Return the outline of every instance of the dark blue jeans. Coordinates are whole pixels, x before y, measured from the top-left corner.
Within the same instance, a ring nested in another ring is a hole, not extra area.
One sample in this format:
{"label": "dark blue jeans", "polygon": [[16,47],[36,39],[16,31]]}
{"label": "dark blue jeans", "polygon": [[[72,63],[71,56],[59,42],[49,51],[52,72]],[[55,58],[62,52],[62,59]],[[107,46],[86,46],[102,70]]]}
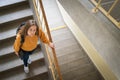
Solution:
{"label": "dark blue jeans", "polygon": [[28,60],[30,55],[33,54],[33,53],[35,49],[31,51],[25,51],[21,49],[21,50],[23,53],[24,54],[20,57],[21,59],[22,61],[23,59],[24,66],[26,66],[27,68],[28,64]]}

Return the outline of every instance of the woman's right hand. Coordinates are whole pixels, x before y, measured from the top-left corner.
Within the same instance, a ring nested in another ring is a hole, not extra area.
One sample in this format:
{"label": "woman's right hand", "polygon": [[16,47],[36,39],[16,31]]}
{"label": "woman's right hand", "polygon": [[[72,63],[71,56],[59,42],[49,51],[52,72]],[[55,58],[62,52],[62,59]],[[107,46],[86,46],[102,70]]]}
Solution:
{"label": "woman's right hand", "polygon": [[54,44],[51,42],[50,41],[49,46],[52,48],[54,48]]}
{"label": "woman's right hand", "polygon": [[15,52],[15,53],[19,58],[19,56],[18,52]]}

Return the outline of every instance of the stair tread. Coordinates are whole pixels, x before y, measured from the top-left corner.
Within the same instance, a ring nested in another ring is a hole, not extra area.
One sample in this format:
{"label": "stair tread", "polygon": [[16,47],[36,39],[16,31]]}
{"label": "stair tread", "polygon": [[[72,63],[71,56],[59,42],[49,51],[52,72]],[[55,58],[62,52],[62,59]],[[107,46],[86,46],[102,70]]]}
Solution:
{"label": "stair tread", "polygon": [[[16,30],[19,25],[23,22],[27,21],[28,19],[32,19],[32,16],[27,16],[29,17],[25,17],[18,20],[7,23],[8,24],[1,25],[0,34],[1,38],[0,36],[0,40],[3,40],[11,37],[15,37],[16,35]],[[3,26],[4,26],[4,27],[3,28]],[[8,33],[9,33],[9,34],[8,35]]]}
{"label": "stair tread", "polygon": [[[2,44],[0,47],[1,51],[0,51],[0,56],[2,56],[7,54],[12,53],[14,52],[13,45],[15,40],[15,37],[11,38],[10,39],[4,40],[3,41],[0,41],[0,44]],[[10,51],[8,52],[8,51]],[[2,43],[3,43],[3,44]]]}
{"label": "stair tread", "polygon": [[[27,74],[24,72],[23,67],[23,66],[15,68],[12,70],[10,70],[10,74],[6,74],[6,72],[1,74],[3,74],[3,76],[0,76],[1,79],[4,80],[2,79],[6,80],[10,79],[8,80],[21,80],[29,78],[37,75],[47,73],[48,72],[47,68],[43,62],[43,61],[38,60],[38,61],[35,62],[29,65],[30,72]],[[9,71],[8,70],[8,72],[9,72]],[[17,73],[17,74],[16,75],[16,73]]]}
{"label": "stair tread", "polygon": [[[0,35],[0,37],[1,35],[0,40],[8,39],[6,38],[14,37],[16,34],[16,30],[17,28],[13,29],[11,29],[7,31],[1,32]],[[9,33],[9,34],[8,35],[8,33]]]}
{"label": "stair tread", "polygon": [[24,9],[26,8],[23,9],[18,11],[6,13],[5,15],[4,12],[2,16],[1,14],[0,20],[0,24],[6,23],[7,22],[16,20],[22,18],[30,16],[34,15],[33,14],[30,8]]}
{"label": "stair tread", "polygon": [[12,1],[8,0],[1,0],[0,3],[0,7],[2,7],[10,5],[21,2],[26,1],[24,0],[10,0]]}
{"label": "stair tread", "polygon": [[[105,80],[101,77],[99,77],[99,75],[97,71],[94,71],[87,74],[84,74],[81,76],[80,77],[76,76],[76,79],[85,80]],[[97,76],[97,74],[98,74],[98,75]]]}
{"label": "stair tread", "polygon": [[[81,74],[81,77],[78,72],[78,75],[77,73],[75,74],[74,74],[71,72],[70,72],[67,74],[63,75],[63,78],[66,80],[102,80],[104,79],[100,79],[98,75],[97,75],[95,71],[92,72]],[[72,78],[71,76],[72,74]],[[79,70],[79,72],[80,72],[80,71]],[[69,74],[69,75],[68,76],[68,74]]]}
{"label": "stair tread", "polygon": [[[72,53],[58,57],[58,59],[60,62],[59,63],[60,65],[63,65],[69,63],[69,64],[75,61],[76,62],[80,61],[79,63],[81,62],[81,65],[84,61],[85,63],[89,63],[89,61],[88,61],[88,57],[86,57],[86,55],[83,54],[79,54],[78,50],[77,52],[74,52],[74,54]],[[75,54],[78,53],[78,55]],[[69,55],[70,55],[70,56]],[[82,62],[81,61],[82,61]]]}
{"label": "stair tread", "polygon": [[[8,54],[7,54],[14,53],[14,48],[13,49],[14,41],[15,41],[15,36],[13,38],[7,39],[8,40],[0,41],[0,44],[2,44],[0,47],[1,51],[0,51],[0,57]],[[40,42],[38,42],[38,46],[40,45]],[[9,42],[9,43],[8,42]],[[3,44],[2,43],[3,43]],[[9,51],[9,52],[8,52]]]}
{"label": "stair tread", "polygon": [[[10,69],[17,67],[15,66],[19,66],[23,65],[23,63],[21,59],[19,59],[16,55],[15,57],[11,57],[6,59],[5,61],[4,59],[4,63],[1,59],[0,61],[1,65],[0,68],[0,72]],[[33,62],[39,59],[42,59],[43,57],[43,55],[41,51],[40,50],[36,52],[38,53],[35,53],[32,55],[31,56]]]}
{"label": "stair tread", "polygon": [[[93,68],[94,70],[93,65],[90,64],[87,58],[84,57],[82,58],[70,61],[69,62],[67,61],[62,64],[60,64],[62,74],[63,73],[70,72],[71,70],[71,72],[78,69],[84,68],[89,68],[93,70]],[[88,66],[89,66],[90,67],[88,67]]]}
{"label": "stair tread", "polygon": [[[78,48],[78,45],[77,47],[75,43],[74,45],[70,45],[68,49],[68,47],[64,47],[60,49],[56,49],[57,55],[59,57],[69,55],[75,53],[75,54],[79,54],[79,56],[85,56],[85,53],[82,52],[82,49]],[[74,46],[74,47],[73,48],[73,46]],[[64,50],[65,49],[67,50]],[[80,54],[80,52],[81,52],[81,53]]]}
{"label": "stair tread", "polygon": [[36,75],[33,77],[25,79],[26,80],[49,80],[49,75],[45,73],[43,74]]}
{"label": "stair tread", "polygon": [[74,69],[70,69],[69,67],[69,70],[65,72],[63,70],[64,74],[63,72],[63,78],[66,80],[71,80],[69,79],[73,80],[73,78],[77,80],[81,80],[81,79],[85,80],[87,79],[83,79],[85,78],[82,76],[93,75],[92,77],[90,78],[90,76],[89,78],[88,76],[89,80],[92,80],[91,78],[92,78],[94,77],[98,75],[92,73],[96,72],[97,73],[95,69],[96,68],[92,68],[94,67],[89,64],[84,64],[86,65],[82,65],[79,67],[75,67]]}

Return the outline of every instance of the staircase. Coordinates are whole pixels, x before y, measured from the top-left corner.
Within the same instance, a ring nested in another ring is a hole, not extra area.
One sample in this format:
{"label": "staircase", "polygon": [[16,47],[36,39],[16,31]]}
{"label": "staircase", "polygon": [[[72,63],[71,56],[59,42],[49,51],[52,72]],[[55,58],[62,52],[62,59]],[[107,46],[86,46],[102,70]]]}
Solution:
{"label": "staircase", "polygon": [[15,39],[16,31],[17,26],[22,22],[23,22],[29,19],[33,19],[33,14],[31,9],[30,8],[29,4],[27,0],[1,0],[0,3],[0,80],[24,80],[22,79],[29,80],[48,80],[48,71],[46,66],[45,65],[44,57],[40,47],[40,44],[38,44],[38,46],[34,54],[32,55],[31,56],[32,60],[32,64],[29,65],[30,71],[30,73],[26,74],[23,69],[23,62],[14,54],[13,45]]}
{"label": "staircase", "polygon": [[[0,16],[1,14],[0,21],[0,64],[0,80],[43,80],[49,80],[48,73],[48,71],[45,65],[44,57],[41,50],[40,46],[38,45],[36,52],[31,56],[32,60],[32,64],[29,65],[30,69],[30,73],[26,75],[23,69],[23,62],[14,54],[13,45],[15,39],[16,29],[16,28],[20,23],[25,21],[29,19],[33,19],[33,14],[29,6],[29,3],[25,0],[12,0],[9,2],[10,0],[1,0],[0,5],[0,9],[1,11]],[[95,67],[91,60],[89,58],[86,53],[70,31],[67,27],[66,28],[50,32],[52,33],[53,41],[55,43],[56,51],[63,78],[63,80],[104,80],[103,78]],[[51,25],[59,26],[64,24],[63,22],[61,25],[61,20],[59,25],[57,24],[57,20],[55,19],[54,19],[56,22],[53,24],[52,23],[54,22],[53,19],[48,19],[48,22],[52,21]],[[57,8],[54,13],[54,16],[50,14],[49,14],[51,17],[56,17],[58,19],[58,14],[56,10],[58,10]],[[55,0],[49,0],[44,0],[44,3],[47,2],[45,3],[49,2],[54,3]],[[52,5],[48,5],[51,6],[55,7],[51,9],[53,9],[57,7],[57,6],[51,4]],[[50,9],[47,8],[48,13]]]}
{"label": "staircase", "polygon": [[[52,32],[54,43],[55,41],[56,47],[56,51],[58,58],[59,64],[60,66],[63,79],[64,80],[104,80],[103,78],[95,67],[90,59],[87,55],[86,53],[76,40],[74,36],[68,28],[67,26],[66,28],[55,31]],[[60,37],[61,36],[63,37]]]}

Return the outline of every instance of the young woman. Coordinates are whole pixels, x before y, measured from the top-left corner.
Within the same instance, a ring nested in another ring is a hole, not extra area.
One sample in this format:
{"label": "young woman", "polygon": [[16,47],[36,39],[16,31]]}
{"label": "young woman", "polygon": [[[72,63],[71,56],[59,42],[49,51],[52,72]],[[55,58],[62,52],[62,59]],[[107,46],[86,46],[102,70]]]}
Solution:
{"label": "young woman", "polygon": [[[18,52],[19,52],[20,49],[23,53],[22,59],[24,64],[24,71],[27,73],[29,73],[28,63],[31,63],[31,60],[29,59],[29,55],[31,55],[36,48],[37,46],[38,39],[40,38],[43,43],[47,44],[52,48],[54,48],[53,42],[52,44],[47,38],[42,30],[40,29],[39,28],[34,20],[28,20],[25,24],[19,31],[16,37],[16,39],[14,43],[14,49],[17,56],[19,56]],[[21,39],[22,41],[21,36],[24,38],[24,42],[23,42],[21,46]]]}

